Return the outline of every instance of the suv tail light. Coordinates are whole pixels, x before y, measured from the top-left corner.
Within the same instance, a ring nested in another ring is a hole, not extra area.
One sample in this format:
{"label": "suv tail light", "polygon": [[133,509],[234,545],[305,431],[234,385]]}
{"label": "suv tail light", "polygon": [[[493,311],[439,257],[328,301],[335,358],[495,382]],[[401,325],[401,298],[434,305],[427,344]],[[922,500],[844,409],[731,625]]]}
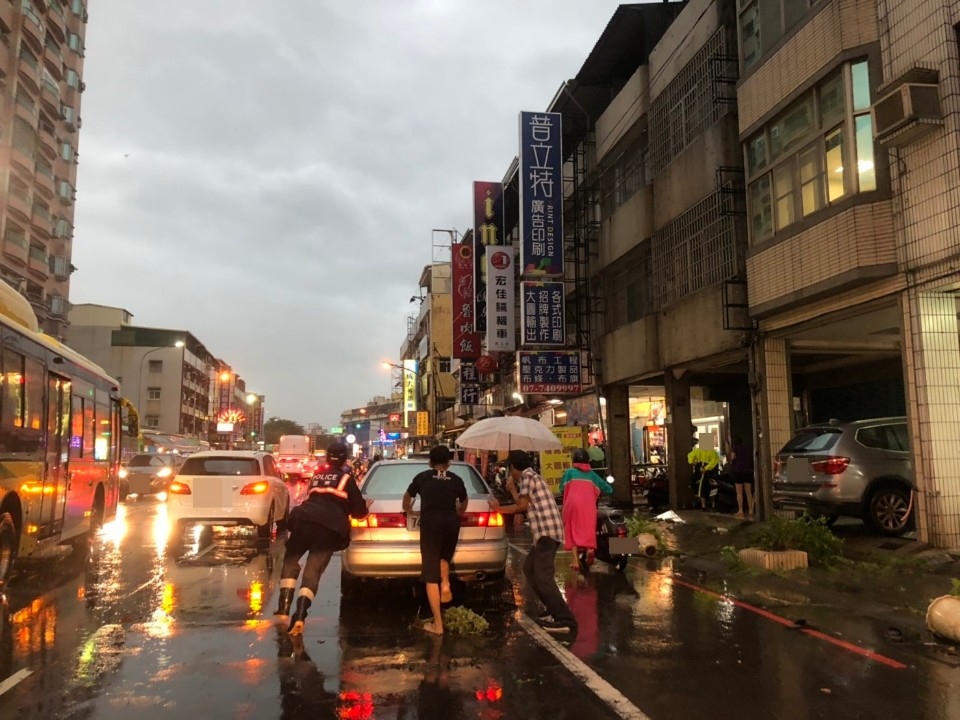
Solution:
{"label": "suv tail light", "polygon": [[823,460],[815,461],[811,461],[811,467],[817,472],[829,475],[838,475],[843,473],[849,465],[851,458],[843,457],[832,457]]}
{"label": "suv tail light", "polygon": [[461,527],[503,527],[504,523],[503,516],[498,512],[483,512],[479,513],[464,513],[461,517]]}
{"label": "suv tail light", "polygon": [[784,467],[784,461],[777,458],[774,462],[774,475],[780,475]]}
{"label": "suv tail light", "polygon": [[181,482],[177,481],[173,481],[168,488],[168,492],[171,494],[184,495],[188,495],[193,494],[189,486]]}
{"label": "suv tail light", "polygon": [[357,519],[351,517],[350,522],[352,528],[379,528],[404,529],[407,527],[406,518],[403,513],[369,513],[365,518]]}
{"label": "suv tail light", "polygon": [[269,483],[265,481],[258,481],[253,483],[249,483],[243,486],[240,492],[241,495],[257,495],[264,494],[269,488]]}

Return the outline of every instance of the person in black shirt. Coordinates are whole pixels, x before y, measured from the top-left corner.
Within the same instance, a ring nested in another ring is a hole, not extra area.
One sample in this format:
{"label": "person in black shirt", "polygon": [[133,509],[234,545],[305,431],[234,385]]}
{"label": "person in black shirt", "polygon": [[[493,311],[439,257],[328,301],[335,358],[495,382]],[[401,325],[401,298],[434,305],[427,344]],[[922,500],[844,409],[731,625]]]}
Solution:
{"label": "person in black shirt", "polygon": [[467,505],[467,495],[463,479],[456,474],[448,472],[451,456],[449,448],[438,444],[430,450],[430,470],[424,471],[414,477],[403,498],[404,513],[411,513],[415,496],[421,496],[420,521],[420,544],[422,564],[421,579],[425,584],[428,601],[434,620],[425,624],[424,630],[439,635],[443,634],[441,603],[453,600],[450,585],[450,566],[458,541],[460,526],[460,517]]}
{"label": "person in black shirt", "polygon": [[[307,498],[289,513],[290,534],[287,540],[281,575],[278,609],[274,613],[281,622],[290,617],[289,632],[293,635],[302,634],[308,610],[316,594],[321,576],[335,551],[346,549],[350,542],[350,517],[360,519],[367,516],[372,499],[363,498],[348,462],[349,452],[345,444],[334,442],[327,448],[326,465],[318,467],[310,482]],[[298,578],[301,570],[300,557],[308,553],[294,615],[289,617]]]}

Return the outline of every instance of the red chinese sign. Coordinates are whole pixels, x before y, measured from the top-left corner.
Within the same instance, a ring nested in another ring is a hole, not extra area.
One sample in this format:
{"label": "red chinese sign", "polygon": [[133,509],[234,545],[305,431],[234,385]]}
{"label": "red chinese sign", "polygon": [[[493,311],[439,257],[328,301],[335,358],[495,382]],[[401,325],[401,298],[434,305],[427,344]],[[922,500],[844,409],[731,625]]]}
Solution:
{"label": "red chinese sign", "polygon": [[453,357],[459,359],[474,359],[480,356],[480,334],[475,330],[474,321],[474,249],[471,243],[453,243],[451,250],[452,263],[453,327]]}

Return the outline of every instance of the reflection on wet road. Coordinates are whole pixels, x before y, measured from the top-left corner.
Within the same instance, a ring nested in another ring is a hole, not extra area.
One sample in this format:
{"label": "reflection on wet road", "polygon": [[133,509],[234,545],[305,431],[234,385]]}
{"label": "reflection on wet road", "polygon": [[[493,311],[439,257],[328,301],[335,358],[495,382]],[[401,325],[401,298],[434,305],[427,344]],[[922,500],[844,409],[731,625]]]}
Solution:
{"label": "reflection on wet road", "polygon": [[567,558],[558,558],[557,577],[580,624],[579,634],[562,646],[531,636],[516,619],[517,605],[535,611],[524,596],[518,567],[528,541],[516,537],[506,584],[486,589],[461,590],[459,598],[490,621],[492,630],[481,638],[429,638],[414,623],[424,612],[409,586],[372,586],[361,605],[340,605],[338,557],[326,572],[302,642],[296,642],[272,623],[284,538],[260,545],[251,529],[192,527],[172,538],[163,503],[144,501],[121,506],[118,519],[103,528],[88,558],[69,555],[28,565],[10,588],[0,636],[0,718],[168,718],[174,713],[213,718],[510,718],[515,717],[598,718],[624,716],[660,718],[958,717],[960,706],[952,678],[956,671],[906,647],[885,646],[881,630],[861,618],[843,618],[825,608],[807,608],[807,625],[904,662],[902,671],[773,621],[717,595],[696,591],[697,579],[674,576],[669,567],[633,565],[623,574],[599,566],[584,579],[566,569]]}

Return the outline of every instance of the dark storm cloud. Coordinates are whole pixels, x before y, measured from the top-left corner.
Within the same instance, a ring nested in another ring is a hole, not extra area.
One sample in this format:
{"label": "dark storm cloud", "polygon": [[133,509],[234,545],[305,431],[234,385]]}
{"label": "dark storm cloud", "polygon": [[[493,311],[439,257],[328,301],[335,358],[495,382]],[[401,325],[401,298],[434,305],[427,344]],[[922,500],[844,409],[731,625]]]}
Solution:
{"label": "dark storm cloud", "polygon": [[341,410],[388,391],[391,383],[377,361],[396,358],[422,267],[431,261],[431,228],[467,228],[471,222],[471,181],[501,178],[516,151],[516,116],[521,109],[544,109],[563,80],[575,74],[616,8],[615,1],[467,2],[444,0],[166,0],[160,21],[153,6],[131,0],[98,0],[91,6],[83,99],[73,301],[120,305],[130,310],[139,324],[190,329],[218,356],[233,364],[253,389],[268,395],[268,414],[333,424]]}

